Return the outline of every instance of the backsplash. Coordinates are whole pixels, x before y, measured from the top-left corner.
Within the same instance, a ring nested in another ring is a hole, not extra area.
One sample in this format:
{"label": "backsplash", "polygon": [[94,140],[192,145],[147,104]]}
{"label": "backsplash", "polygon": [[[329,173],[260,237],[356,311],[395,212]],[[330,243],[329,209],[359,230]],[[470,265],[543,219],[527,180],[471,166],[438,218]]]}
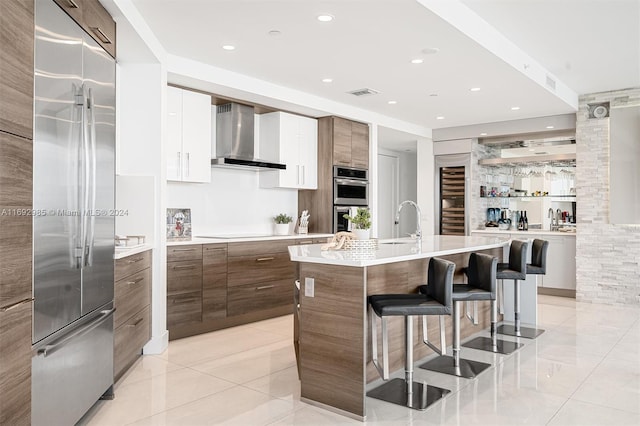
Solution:
{"label": "backsplash", "polygon": [[[215,168],[211,169],[212,176],[211,183],[197,183],[167,182],[167,208],[191,208],[193,236],[209,234],[270,234],[274,232],[273,217],[280,213],[285,213],[295,218],[298,216],[297,208],[298,194],[296,189],[264,189],[259,187],[259,172]],[[313,212],[309,212],[313,221]]]}

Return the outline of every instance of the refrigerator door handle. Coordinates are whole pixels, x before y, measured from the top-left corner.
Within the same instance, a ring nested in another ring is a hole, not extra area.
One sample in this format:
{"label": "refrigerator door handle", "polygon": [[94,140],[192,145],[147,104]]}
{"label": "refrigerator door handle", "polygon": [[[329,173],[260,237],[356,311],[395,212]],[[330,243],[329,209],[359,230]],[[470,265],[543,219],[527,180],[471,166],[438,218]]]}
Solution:
{"label": "refrigerator door handle", "polygon": [[75,159],[76,163],[75,174],[70,180],[75,196],[74,214],[69,215],[68,222],[70,227],[73,231],[70,234],[70,259],[71,267],[77,269],[81,269],[82,261],[82,219],[81,215],[82,207],[82,187],[81,182],[83,170],[82,165],[82,161],[84,145],[84,107],[85,103],[83,86],[77,86],[73,83],[72,88],[75,98],[74,102],[75,106],[72,118],[73,124],[78,130],[77,136],[73,130],[70,133],[70,146],[74,147],[76,155]]}
{"label": "refrigerator door handle", "polygon": [[101,325],[103,323],[115,312],[116,308],[101,311],[99,316],[95,319],[84,326],[74,331],[58,340],[46,345],[45,347],[38,350],[36,355],[47,357],[63,347],[67,342],[84,335],[90,332]]}
{"label": "refrigerator door handle", "polygon": [[97,213],[96,208],[96,185],[97,165],[96,142],[95,119],[95,107],[92,89],[88,89],[87,106],[88,127],[89,129],[87,141],[87,146],[89,149],[89,163],[87,167],[89,174],[89,186],[87,189],[88,203],[88,211],[85,213],[88,214],[88,229],[85,230],[86,235],[85,246],[86,255],[83,266],[91,266],[93,263],[93,254],[95,234],[95,222]]}
{"label": "refrigerator door handle", "polygon": [[78,214],[80,215],[80,243],[78,247],[80,254],[80,269],[86,265],[87,254],[86,247],[87,237],[89,205],[89,197],[90,173],[89,166],[90,162],[89,141],[89,129],[88,110],[87,106],[88,102],[88,98],[85,86],[83,84],[82,89],[83,104],[82,125],[82,147],[80,159],[81,164],[80,169],[81,201]]}

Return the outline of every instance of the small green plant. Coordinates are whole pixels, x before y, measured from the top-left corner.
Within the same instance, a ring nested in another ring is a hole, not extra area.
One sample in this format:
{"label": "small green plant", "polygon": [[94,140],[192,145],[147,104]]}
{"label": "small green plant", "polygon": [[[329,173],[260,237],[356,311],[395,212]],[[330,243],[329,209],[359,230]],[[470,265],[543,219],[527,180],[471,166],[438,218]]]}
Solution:
{"label": "small green plant", "polygon": [[273,218],[276,224],[287,224],[293,221],[293,219],[292,217],[287,215],[288,214],[281,213],[283,214],[279,214]]}
{"label": "small green plant", "polygon": [[343,217],[351,222],[355,230],[356,229],[360,229],[365,230],[371,228],[371,216],[370,211],[366,208],[358,208],[355,216],[349,216],[348,214],[344,214]]}

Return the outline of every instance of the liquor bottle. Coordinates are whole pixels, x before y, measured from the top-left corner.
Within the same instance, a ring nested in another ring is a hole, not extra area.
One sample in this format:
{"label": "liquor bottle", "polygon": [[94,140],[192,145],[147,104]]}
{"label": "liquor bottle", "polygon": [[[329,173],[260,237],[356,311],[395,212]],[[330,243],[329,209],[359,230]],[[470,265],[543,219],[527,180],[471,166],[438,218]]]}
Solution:
{"label": "liquor bottle", "polygon": [[523,231],[524,229],[524,218],[523,213],[521,210],[518,225],[518,229],[519,231]]}
{"label": "liquor bottle", "polygon": [[528,220],[527,215],[525,210],[524,212],[524,225],[523,229],[524,231],[528,231]]}

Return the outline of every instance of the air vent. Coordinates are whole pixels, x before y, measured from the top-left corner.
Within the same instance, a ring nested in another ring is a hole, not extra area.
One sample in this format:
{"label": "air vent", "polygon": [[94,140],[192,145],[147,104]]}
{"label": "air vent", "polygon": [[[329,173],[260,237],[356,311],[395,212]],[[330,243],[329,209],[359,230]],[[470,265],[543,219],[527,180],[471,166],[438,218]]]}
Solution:
{"label": "air vent", "polygon": [[368,96],[378,94],[381,92],[368,88],[362,88],[364,89],[359,89],[348,92],[346,92],[359,97],[362,96]]}
{"label": "air vent", "polygon": [[546,77],[546,85],[550,88],[555,91],[556,87],[556,81],[553,79],[548,75]]}
{"label": "air vent", "polygon": [[232,108],[232,104],[230,103],[226,103],[228,104],[225,104],[217,106],[217,112],[218,114],[230,112]]}

